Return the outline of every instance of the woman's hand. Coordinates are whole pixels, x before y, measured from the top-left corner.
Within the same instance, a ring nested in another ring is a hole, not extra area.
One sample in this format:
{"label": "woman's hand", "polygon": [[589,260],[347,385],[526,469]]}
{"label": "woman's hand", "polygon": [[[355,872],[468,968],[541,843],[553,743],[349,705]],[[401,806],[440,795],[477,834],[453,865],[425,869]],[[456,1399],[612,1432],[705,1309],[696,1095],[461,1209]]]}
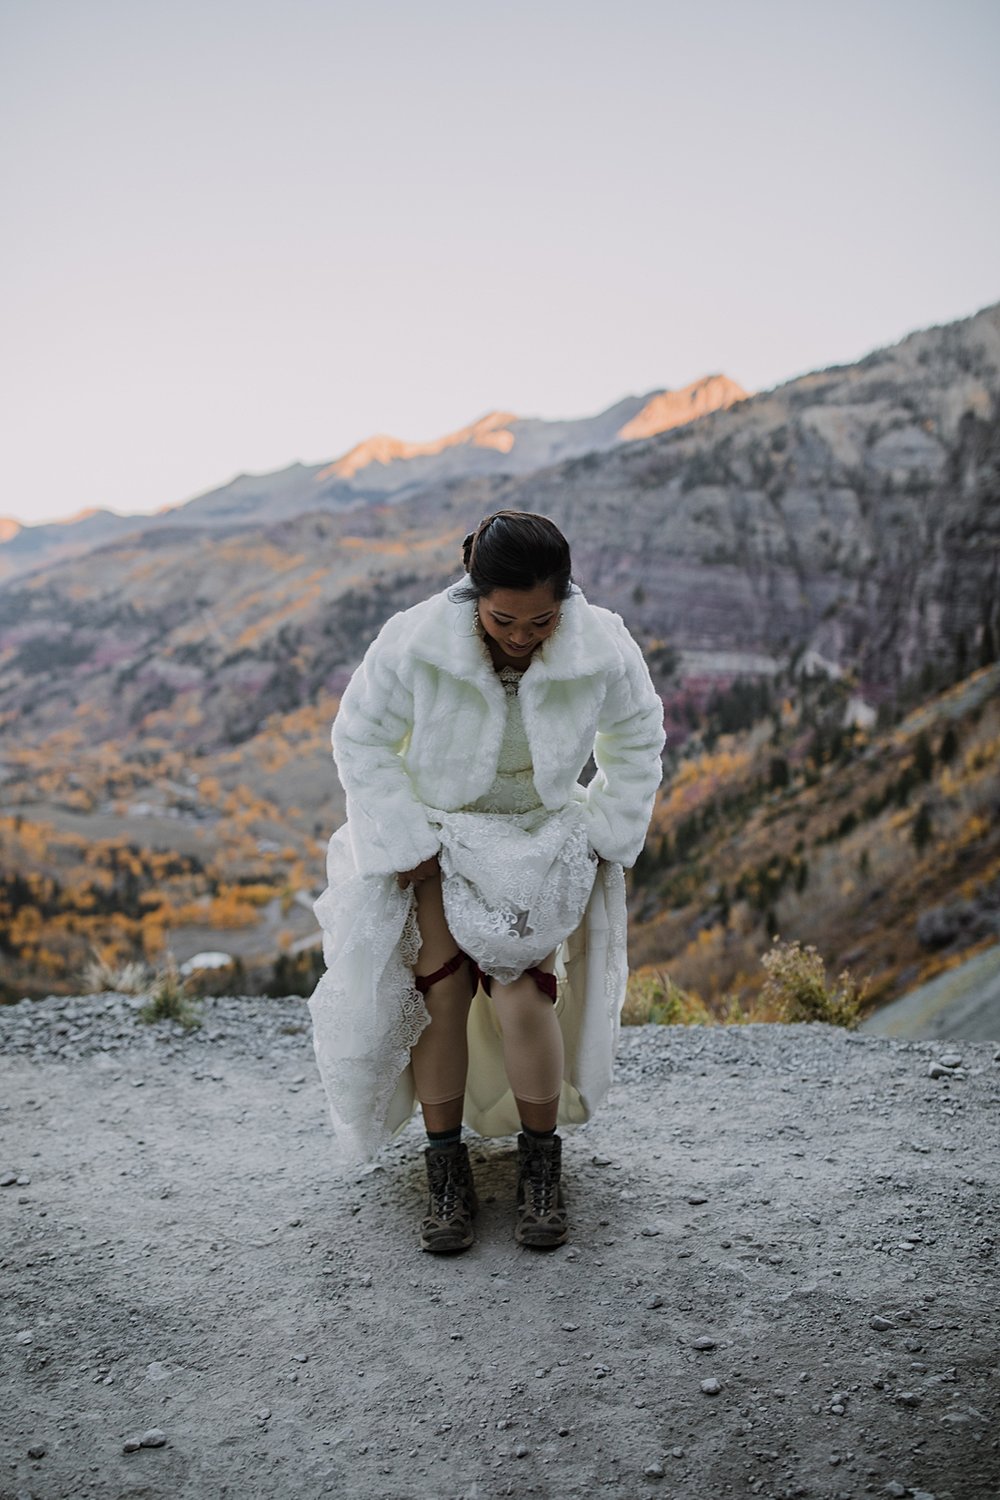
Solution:
{"label": "woman's hand", "polygon": [[438,855],[433,855],[409,871],[397,873],[396,877],[397,883],[401,889],[405,889],[411,883],[415,885],[435,875],[440,870]]}

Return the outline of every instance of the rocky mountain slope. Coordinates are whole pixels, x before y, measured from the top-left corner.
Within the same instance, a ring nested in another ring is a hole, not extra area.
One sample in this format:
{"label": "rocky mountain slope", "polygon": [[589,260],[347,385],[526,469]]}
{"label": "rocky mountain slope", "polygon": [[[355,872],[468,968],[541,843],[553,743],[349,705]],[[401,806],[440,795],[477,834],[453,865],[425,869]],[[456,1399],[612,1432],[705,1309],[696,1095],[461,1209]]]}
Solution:
{"label": "rocky mountain slope", "polygon": [[[900,715],[995,661],[1000,630],[1000,304],[953,325],[923,330],[854,364],[817,372],[644,437],[633,424],[678,422],[698,401],[634,398],[589,432],[590,451],[515,473],[513,455],[543,451],[504,414],[430,454],[354,453],[355,477],[482,458],[504,472],[457,473],[341,511],[311,510],[261,525],[251,499],[209,528],[172,519],[0,585],[0,790],[5,806],[7,949],[72,982],[66,930],[55,947],[45,913],[64,911],[62,889],[82,890],[119,953],[133,942],[163,942],[181,905],[192,942],[237,952],[260,907],[292,913],[286,926],[268,916],[268,944],[304,941],[308,892],[321,883],[323,842],[343,814],[329,756],[329,726],[349,674],[383,619],[456,576],[462,535],[499,504],[543,510],[564,525],[573,543],[576,575],[592,599],[619,609],[642,643],[664,701],[669,735],[661,840],[683,825],[692,788],[716,785],[704,806],[738,810],[737,862],[692,881],[650,883],[641,918],[654,924],[637,949],[647,961],[681,955],[731,902],[738,879],[757,903],[745,943],[754,949],[775,910],[767,891],[796,876],[806,838],[833,842],[823,882],[800,893],[802,910],[845,915],[829,957],[857,948],[843,939],[850,906],[880,884],[870,871],[836,866],[850,846],[860,861],[865,830],[843,822],[897,819],[889,844],[901,857],[912,844],[919,805],[886,807],[882,795],[902,798],[917,735],[868,744],[864,775],[831,766],[827,786],[812,790],[826,759],[839,760],[845,729],[888,734]],[[968,783],[933,792],[952,843],[929,847],[927,863],[952,885],[912,886],[908,911],[883,910],[885,932],[958,899],[973,874],[990,891],[992,854],[979,785],[995,753],[988,735],[972,729]],[[903,943],[885,971],[894,986],[917,958]],[[747,739],[715,756],[718,734],[736,723]],[[733,950],[715,971],[722,984],[740,968]],[[845,803],[822,827],[821,798]],[[79,933],[89,918],[75,907],[65,914]],[[169,916],[151,895],[171,889]],[[550,454],[554,434],[536,438]]]}

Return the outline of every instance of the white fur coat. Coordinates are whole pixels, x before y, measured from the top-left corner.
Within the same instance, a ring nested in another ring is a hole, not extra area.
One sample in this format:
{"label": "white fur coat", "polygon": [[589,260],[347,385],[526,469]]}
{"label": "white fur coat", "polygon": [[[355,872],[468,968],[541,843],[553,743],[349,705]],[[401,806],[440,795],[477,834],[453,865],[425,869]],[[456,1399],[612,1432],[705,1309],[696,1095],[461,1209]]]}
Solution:
{"label": "white fur coat", "polygon": [[[332,729],[333,754],[346,796],[351,847],[360,873],[377,875],[406,871],[438,852],[440,842],[425,813],[427,807],[458,811],[486,792],[495,778],[506,713],[505,694],[484,643],[474,628],[474,602],[454,602],[446,589],[387,620],[345,690]],[[534,653],[519,685],[519,699],[538,793],[545,806],[554,810],[575,799],[585,805],[591,848],[605,860],[631,867],[642,848],[662,770],[663,708],[640,650],[618,614],[590,603],[578,588],[562,603],[559,627]],[[592,752],[598,772],[585,789],[578,779]]]}

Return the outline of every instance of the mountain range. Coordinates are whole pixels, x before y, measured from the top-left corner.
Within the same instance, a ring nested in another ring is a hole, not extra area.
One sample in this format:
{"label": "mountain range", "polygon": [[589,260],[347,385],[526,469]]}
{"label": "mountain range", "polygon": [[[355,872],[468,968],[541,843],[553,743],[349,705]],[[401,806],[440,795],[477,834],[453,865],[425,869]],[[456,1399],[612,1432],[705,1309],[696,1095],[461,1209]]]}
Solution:
{"label": "mountain range", "polygon": [[297,463],[270,474],[239,474],[228,484],[151,515],[126,515],[91,506],[61,521],[26,526],[11,516],[0,516],[0,581],[141,531],[154,533],[179,522],[208,529],[273,521],[311,510],[337,512],[375,501],[398,501],[424,487],[475,474],[524,474],[558,461],[651,436],[746,398],[746,391],[724,375],[709,375],[679,390],[661,390],[625,398],[592,418],[557,420],[519,417],[510,412],[492,411],[456,431],[425,442],[408,442],[386,434],[375,434],[333,461],[310,466]]}
{"label": "mountain range", "polygon": [[[920,330],[851,364],[829,366],[752,395],[721,375],[623,400],[593,418],[553,423],[493,411],[452,435],[416,445],[376,436],[327,463],[238,480],[152,517],[93,512],[53,526],[7,528],[0,550],[0,833],[0,946],[19,954],[19,973],[69,974],[83,933],[110,925],[123,952],[182,929],[202,948],[221,927],[232,952],[265,910],[268,945],[308,940],[325,839],[344,815],[328,743],[339,692],[386,617],[460,575],[461,539],[485,513],[503,506],[544,512],[565,529],[572,546],[575,576],[591,599],[619,610],[643,647],[666,709],[668,778],[654,826],[667,864],[643,875],[641,954],[669,956],[715,902],[707,864],[699,882],[677,876],[675,840],[698,763],[698,818],[723,799],[760,811],[765,832],[729,846],[726,888],[766,889],[769,776],[802,774],[802,817],[829,839],[818,776],[831,735],[883,732],[865,756],[894,796],[906,794],[918,732],[892,743],[897,717],[996,659],[1000,622],[1000,303],[957,322]],[[979,697],[968,710],[970,828],[993,826],[982,778],[993,764]],[[990,842],[939,867],[938,904],[992,858]],[[733,724],[752,737],[742,750],[713,754],[713,742]],[[69,886],[85,892],[54,940],[54,917]],[[834,859],[822,894],[826,916],[840,899]],[[768,769],[767,736],[773,734],[785,771]],[[898,844],[915,814],[900,804],[894,835]],[[889,905],[879,923],[888,932],[902,917]],[[709,839],[701,823],[683,839]],[[171,916],[155,904],[169,890]]]}

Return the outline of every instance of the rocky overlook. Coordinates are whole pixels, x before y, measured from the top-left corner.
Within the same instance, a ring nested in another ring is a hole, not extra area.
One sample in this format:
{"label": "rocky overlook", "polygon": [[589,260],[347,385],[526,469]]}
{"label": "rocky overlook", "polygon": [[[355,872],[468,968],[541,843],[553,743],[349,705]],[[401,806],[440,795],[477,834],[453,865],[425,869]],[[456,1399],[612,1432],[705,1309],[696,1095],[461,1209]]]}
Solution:
{"label": "rocky overlook", "polygon": [[1000,1057],[996,1044],[876,1040],[824,1026],[644,1027],[623,1031],[615,1085],[603,1110],[564,1139],[571,1240],[549,1255],[513,1243],[513,1140],[469,1140],[482,1203],[474,1248],[454,1260],[420,1253],[415,1232],[425,1199],[421,1132],[412,1124],[369,1170],[337,1170],[303,1001],[229,997],[206,1002],[201,1028],[141,1024],[126,996],[107,994],[28,1002],[0,1009],[4,1384],[0,1397],[1,1494],[40,1497],[370,1496],[374,1500],[572,1500],[745,1495],[771,1500],[854,1500],[867,1494],[913,1500],[993,1500],[1000,1489],[996,1282]]}

